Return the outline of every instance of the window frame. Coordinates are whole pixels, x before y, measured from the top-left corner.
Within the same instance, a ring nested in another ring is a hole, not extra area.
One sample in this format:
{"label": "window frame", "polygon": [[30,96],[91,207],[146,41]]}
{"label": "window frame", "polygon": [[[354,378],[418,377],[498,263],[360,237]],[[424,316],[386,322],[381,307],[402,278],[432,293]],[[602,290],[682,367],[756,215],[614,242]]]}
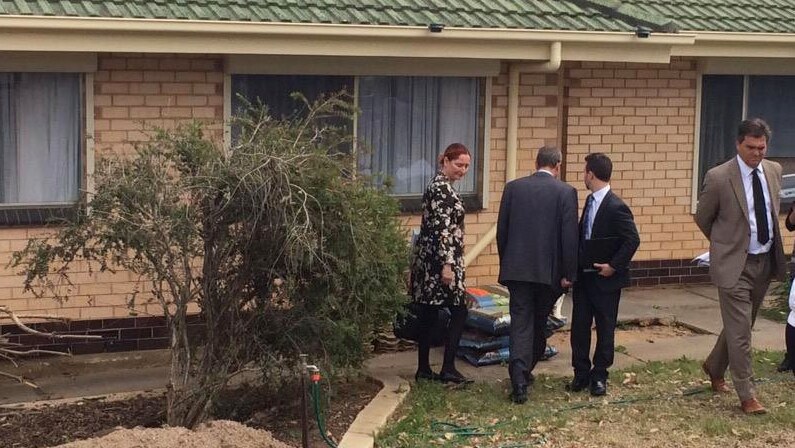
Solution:
{"label": "window frame", "polygon": [[94,136],[94,72],[96,68],[96,55],[89,55],[77,59],[74,67],[67,65],[65,70],[60,70],[56,67],[41,69],[37,62],[33,69],[26,69],[31,62],[28,58],[23,60],[21,65],[6,67],[0,66],[0,71],[7,73],[23,73],[32,72],[55,73],[74,73],[78,75],[80,104],[79,131],[79,142],[77,166],[77,183],[78,193],[76,201],[56,202],[0,204],[0,229],[18,226],[29,226],[44,225],[74,217],[77,210],[76,206],[83,200],[87,200],[94,187],[93,177],[95,168]]}
{"label": "window frame", "polygon": [[[458,74],[448,73],[441,74],[427,73],[405,73],[400,70],[395,74],[361,72],[359,73],[313,71],[309,73],[286,73],[284,69],[271,72],[264,70],[251,70],[241,69],[234,64],[227,63],[224,79],[224,146],[228,151],[231,145],[232,91],[232,77],[236,75],[252,74],[271,75],[282,75],[286,74],[297,75],[304,74],[318,76],[351,76],[354,80],[354,90],[353,94],[354,102],[358,105],[359,97],[359,80],[361,76],[399,76],[458,77],[469,77],[478,78],[480,83],[480,97],[478,101],[478,135],[477,148],[470,148],[478,159],[479,165],[478,173],[470,173],[476,176],[475,183],[475,192],[461,195],[467,212],[478,212],[484,209],[489,202],[490,140],[492,105],[492,91],[493,73],[462,73]],[[422,193],[409,195],[399,194],[389,194],[399,201],[401,214],[419,214],[422,209]],[[355,115],[352,129],[354,140],[353,151],[356,152],[358,129],[358,120]],[[493,71],[494,67],[488,66],[488,69]],[[296,72],[304,72],[301,70],[292,70]]]}
{"label": "window frame", "polygon": [[769,58],[719,58],[706,58],[699,61],[696,68],[696,99],[694,129],[694,143],[691,186],[691,215],[696,213],[700,188],[699,180],[701,147],[700,149],[703,82],[704,75],[724,75],[743,76],[743,95],[742,116],[744,120],[747,116],[749,80],[751,76],[795,76],[795,60],[789,59],[785,60]]}

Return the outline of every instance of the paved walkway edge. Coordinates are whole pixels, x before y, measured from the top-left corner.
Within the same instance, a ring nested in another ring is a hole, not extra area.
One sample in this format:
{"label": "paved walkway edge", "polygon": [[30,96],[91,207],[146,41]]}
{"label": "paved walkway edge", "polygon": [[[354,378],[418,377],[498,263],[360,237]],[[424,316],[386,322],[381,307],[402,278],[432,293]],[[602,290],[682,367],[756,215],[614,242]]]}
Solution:
{"label": "paved walkway edge", "polygon": [[402,403],[410,390],[410,385],[408,381],[396,375],[391,375],[375,379],[383,384],[382,389],[366,407],[358,414],[339,444],[337,448],[373,448],[375,435],[386,425],[388,420]]}

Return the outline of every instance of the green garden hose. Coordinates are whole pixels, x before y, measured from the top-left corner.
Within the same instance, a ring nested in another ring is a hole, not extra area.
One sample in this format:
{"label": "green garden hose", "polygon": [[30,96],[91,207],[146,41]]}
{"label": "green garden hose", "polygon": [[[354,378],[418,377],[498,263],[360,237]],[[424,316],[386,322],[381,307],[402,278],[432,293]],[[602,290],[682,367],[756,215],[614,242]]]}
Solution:
{"label": "green garden hose", "polygon": [[325,443],[331,448],[338,448],[335,442],[329,438],[326,430],[321,407],[320,384],[319,386],[320,376],[319,372],[314,372],[311,376],[311,385],[310,394],[312,402],[312,406],[316,417],[317,426],[321,436]]}

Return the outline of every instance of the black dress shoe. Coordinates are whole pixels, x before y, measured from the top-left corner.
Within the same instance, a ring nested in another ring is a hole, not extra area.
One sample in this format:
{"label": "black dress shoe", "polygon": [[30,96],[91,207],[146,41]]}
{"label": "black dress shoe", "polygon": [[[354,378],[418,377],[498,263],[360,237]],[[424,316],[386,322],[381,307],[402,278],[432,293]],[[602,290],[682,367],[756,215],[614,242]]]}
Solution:
{"label": "black dress shoe", "polygon": [[521,386],[514,386],[510,397],[511,401],[515,404],[523,404],[527,401],[528,397],[527,386],[522,384]]}
{"label": "black dress shoe", "polygon": [[424,381],[440,381],[440,376],[432,371],[420,371],[418,370],[415,374],[415,382]]}
{"label": "black dress shoe", "polygon": [[576,377],[567,385],[567,390],[573,392],[580,392],[586,390],[590,385],[590,381],[588,378]]}
{"label": "black dress shoe", "polygon": [[444,383],[465,384],[474,382],[456,370],[451,371],[442,371],[438,376],[440,381]]}
{"label": "black dress shoe", "polygon": [[593,380],[590,385],[590,394],[593,396],[602,396],[606,395],[607,388],[605,380]]}
{"label": "black dress shoe", "polygon": [[780,364],[777,368],[778,373],[779,372],[786,372],[791,370],[795,367],[789,358],[788,354],[785,354],[784,358]]}

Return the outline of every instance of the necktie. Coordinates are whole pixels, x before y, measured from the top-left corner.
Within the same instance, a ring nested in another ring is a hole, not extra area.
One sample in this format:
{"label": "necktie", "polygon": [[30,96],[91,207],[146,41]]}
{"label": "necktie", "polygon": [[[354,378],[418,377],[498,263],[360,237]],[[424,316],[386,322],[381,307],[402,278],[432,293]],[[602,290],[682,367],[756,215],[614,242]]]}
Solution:
{"label": "necktie", "polygon": [[764,195],[761,182],[758,175],[759,170],[755,168],[752,172],[752,185],[754,204],[754,212],[756,220],[757,239],[760,244],[765,245],[769,240],[769,234],[767,213],[765,203]]}
{"label": "necktie", "polygon": [[590,211],[593,206],[594,198],[592,194],[589,194],[586,200],[585,206],[583,210],[582,234],[581,236],[582,240],[586,240],[590,235],[590,228],[591,224],[590,219]]}

